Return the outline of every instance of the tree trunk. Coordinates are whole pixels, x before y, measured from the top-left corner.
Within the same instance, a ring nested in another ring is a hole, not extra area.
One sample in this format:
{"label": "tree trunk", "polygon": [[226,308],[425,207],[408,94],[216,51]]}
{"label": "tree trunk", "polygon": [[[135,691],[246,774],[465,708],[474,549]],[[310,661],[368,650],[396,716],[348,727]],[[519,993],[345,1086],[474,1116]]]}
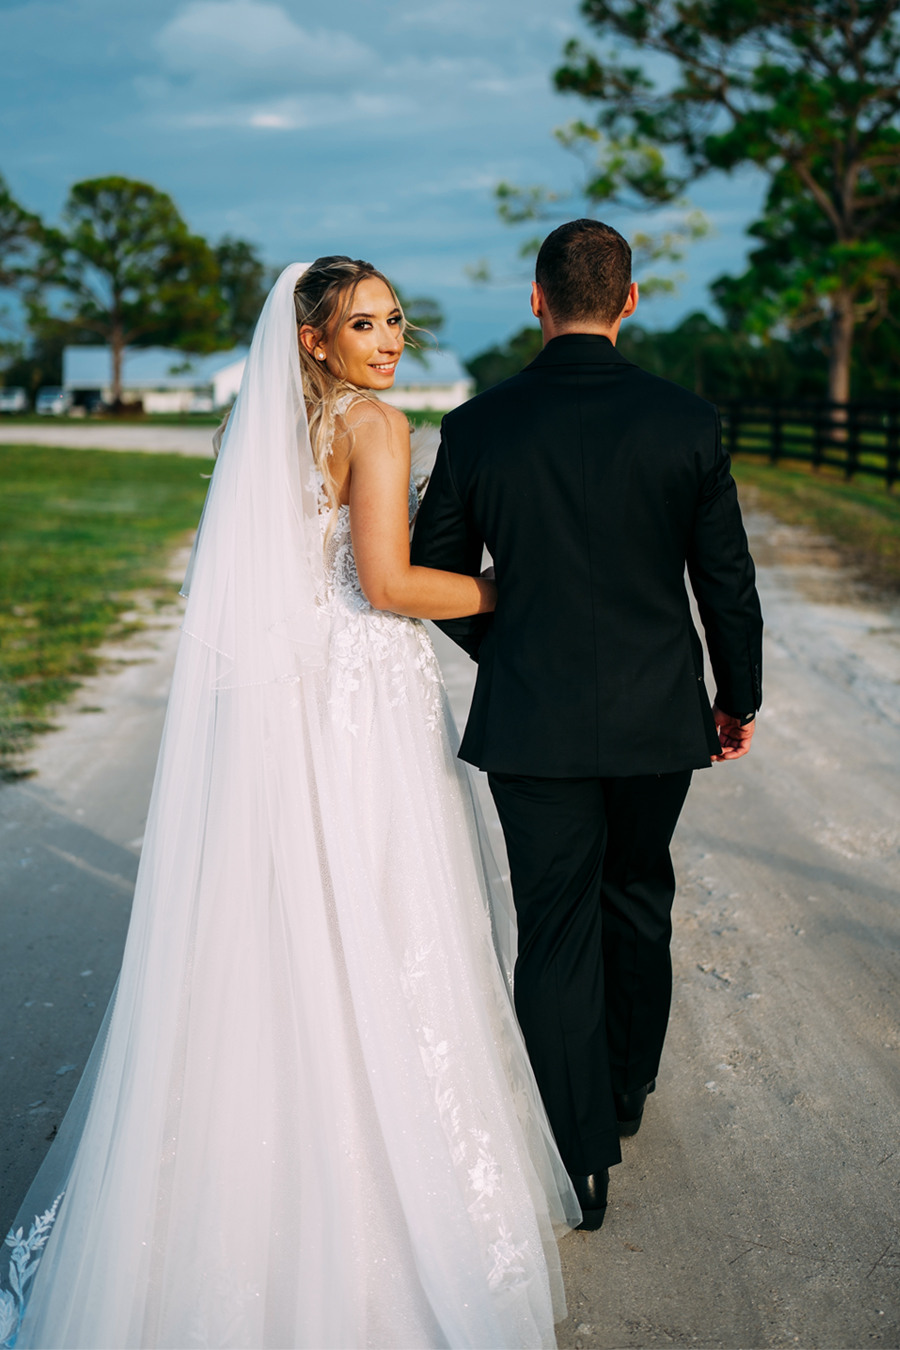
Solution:
{"label": "tree trunk", "polygon": [[831,325],[831,340],[829,370],[829,398],[834,402],[844,404],[850,400],[850,384],[851,362],[855,323],[853,295],[849,289],[841,289],[835,293]]}
{"label": "tree trunk", "polygon": [[110,341],[112,368],[112,402],[114,407],[118,408],[121,404],[122,392],[122,363],[124,347],[123,334],[121,327],[117,324],[112,327]]}

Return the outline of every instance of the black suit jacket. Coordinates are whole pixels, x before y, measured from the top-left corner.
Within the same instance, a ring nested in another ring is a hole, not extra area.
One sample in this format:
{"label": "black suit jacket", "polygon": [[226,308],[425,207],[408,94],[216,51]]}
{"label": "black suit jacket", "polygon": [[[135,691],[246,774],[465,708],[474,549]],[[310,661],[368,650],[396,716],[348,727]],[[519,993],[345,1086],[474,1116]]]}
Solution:
{"label": "black suit jacket", "polygon": [[495,615],[441,622],[440,627],[480,663],[461,757],[488,771],[547,777],[622,776],[669,772],[707,766],[719,747],[704,681],[702,647],[692,622],[684,577],[686,564],[704,626],[717,688],[716,701],[723,710],[744,717],[760,706],[762,622],[753,568],[715,407],[694,395],[629,363],[604,336],[573,334],[555,337],[524,371],[451,412],[443,421],[441,446],[411,544],[413,563],[475,575],[486,544],[497,568],[498,600]]}

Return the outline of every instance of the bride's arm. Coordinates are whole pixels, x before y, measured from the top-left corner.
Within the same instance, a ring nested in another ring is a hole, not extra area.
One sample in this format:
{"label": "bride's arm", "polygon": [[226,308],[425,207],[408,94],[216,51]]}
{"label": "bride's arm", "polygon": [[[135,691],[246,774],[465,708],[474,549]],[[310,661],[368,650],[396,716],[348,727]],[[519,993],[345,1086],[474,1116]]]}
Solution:
{"label": "bride's arm", "polygon": [[354,436],[350,456],[350,526],[357,569],[364,595],[374,608],[418,618],[449,619],[492,611],[496,603],[496,586],[487,579],[410,565],[408,503],[410,464],[409,426],[404,415],[392,407],[360,400],[347,415]]}

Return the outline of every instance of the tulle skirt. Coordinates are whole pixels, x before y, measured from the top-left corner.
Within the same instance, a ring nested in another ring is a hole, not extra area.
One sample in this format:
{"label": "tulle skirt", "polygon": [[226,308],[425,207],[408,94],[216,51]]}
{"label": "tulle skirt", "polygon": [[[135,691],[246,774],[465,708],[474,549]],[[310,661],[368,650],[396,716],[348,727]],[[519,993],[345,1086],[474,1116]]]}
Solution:
{"label": "tulle skirt", "polygon": [[[512,921],[489,854],[466,768],[455,757],[455,733],[432,647],[421,623],[348,607],[334,624],[327,669],[278,682],[230,687],[220,653],[184,635],[171,702],[120,981],[94,1054],[61,1132],[25,1203],[0,1308],[9,1345],[117,1350],[122,1347],[532,1347],[554,1345],[553,1323],[565,1312],[555,1236],[581,1218],[541,1106],[510,1000]],[[217,698],[192,704],[189,690],[213,687]]]}

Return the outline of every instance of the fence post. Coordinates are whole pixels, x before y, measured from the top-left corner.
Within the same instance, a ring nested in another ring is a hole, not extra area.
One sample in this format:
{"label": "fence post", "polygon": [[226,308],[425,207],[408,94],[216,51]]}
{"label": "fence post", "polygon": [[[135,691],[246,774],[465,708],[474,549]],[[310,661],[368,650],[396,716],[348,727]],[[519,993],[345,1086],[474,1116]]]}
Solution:
{"label": "fence post", "polygon": [[823,448],[822,405],[818,401],[814,406],[813,425],[812,464],[813,471],[817,472],[821,465],[823,457]]}
{"label": "fence post", "polygon": [[847,439],[847,454],[845,468],[845,477],[848,481],[852,479],[859,467],[860,433],[859,411],[855,402],[845,405],[846,422],[848,434]]}
{"label": "fence post", "polygon": [[775,403],[771,409],[770,463],[777,464],[782,454],[783,443],[782,438],[782,408],[780,403]]}
{"label": "fence post", "polygon": [[887,489],[891,490],[898,477],[898,461],[900,461],[900,410],[896,404],[888,410],[887,419],[886,452],[886,481]]}

